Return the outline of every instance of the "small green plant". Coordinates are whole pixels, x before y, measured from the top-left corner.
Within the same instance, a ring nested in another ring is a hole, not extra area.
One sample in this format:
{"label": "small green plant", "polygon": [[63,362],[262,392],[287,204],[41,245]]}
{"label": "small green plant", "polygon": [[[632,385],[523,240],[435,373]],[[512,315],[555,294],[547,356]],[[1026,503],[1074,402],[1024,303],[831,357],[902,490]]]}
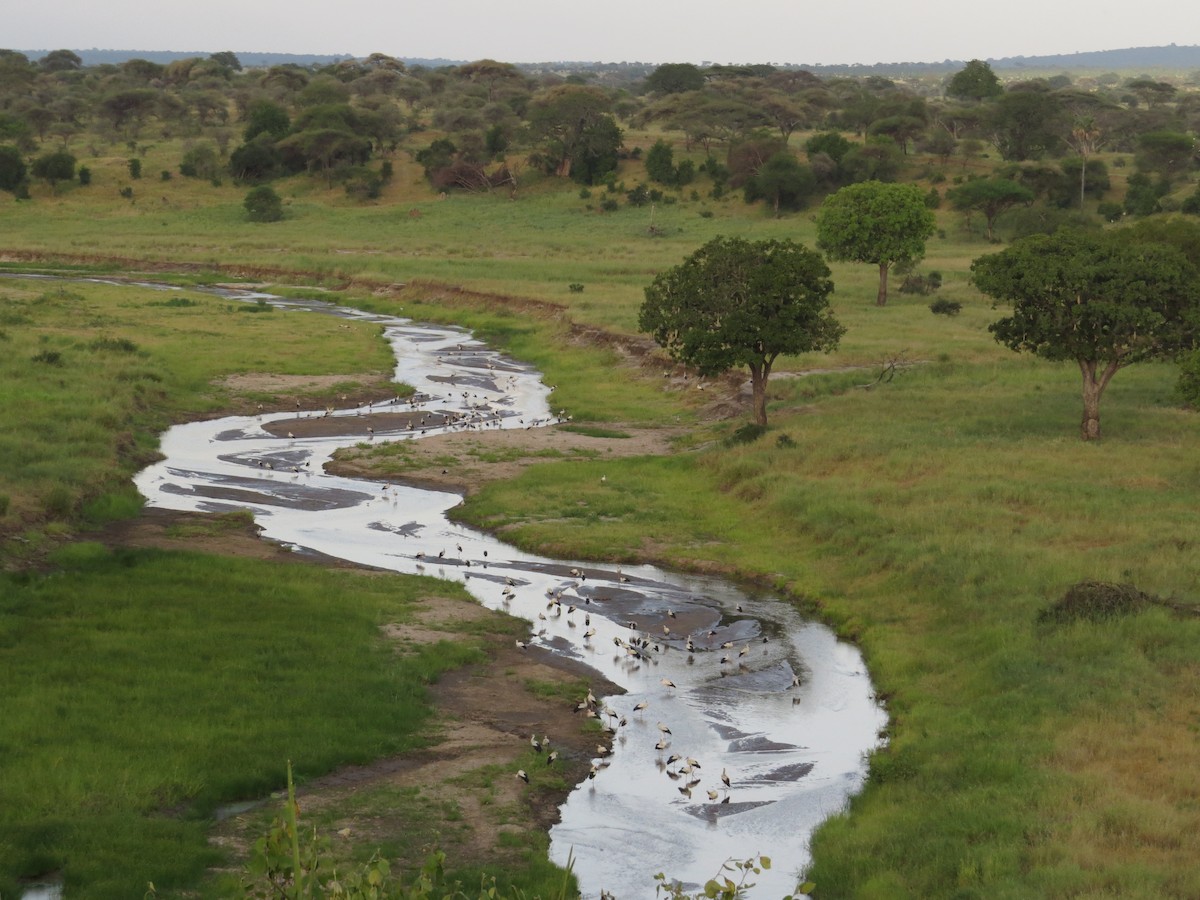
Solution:
{"label": "small green plant", "polygon": [[134,195],[133,190],[131,186],[125,186],[120,189],[119,194],[122,198],[132,200]]}
{"label": "small green plant", "polygon": [[132,179],[140,179],[142,175],[142,163],[141,159],[135,157],[127,159],[127,166],[129,174]]}
{"label": "small green plant", "polygon": [[53,350],[43,350],[32,356],[32,361],[54,366],[62,366],[64,361],[60,352]]}
{"label": "small green plant", "polygon": [[[745,860],[728,859],[724,862],[715,876],[706,882],[701,891],[690,893],[677,881],[669,881],[663,872],[654,876],[657,883],[655,896],[672,900],[736,900],[745,897],[754,884],[749,878],[771,868],[771,858],[760,854]],[[812,893],[817,886],[810,882],[799,883],[794,894],[787,895],[781,900],[793,900],[795,895]]]}
{"label": "small green plant", "polygon": [[160,173],[160,180],[165,182],[171,180],[173,176],[172,171],[163,169]]}
{"label": "small green plant", "polygon": [[582,293],[585,288],[584,284],[576,282],[568,284],[568,288],[571,293]]}
{"label": "small green plant", "polygon": [[778,435],[776,442],[776,446],[781,449],[788,449],[795,448],[797,445],[796,441],[789,435],[785,433]]}
{"label": "small green plant", "polygon": [[962,308],[961,302],[945,298],[939,298],[930,303],[929,307],[932,313],[939,315],[953,316],[959,314]]}
{"label": "small green plant", "polygon": [[86,186],[90,184],[92,179],[92,173],[89,167],[85,166],[82,166],[78,168],[77,176],[80,186]]}
{"label": "small green plant", "polygon": [[755,442],[765,434],[767,430],[765,426],[754,423],[746,423],[734,431],[727,440],[727,443],[731,445],[748,444]]}

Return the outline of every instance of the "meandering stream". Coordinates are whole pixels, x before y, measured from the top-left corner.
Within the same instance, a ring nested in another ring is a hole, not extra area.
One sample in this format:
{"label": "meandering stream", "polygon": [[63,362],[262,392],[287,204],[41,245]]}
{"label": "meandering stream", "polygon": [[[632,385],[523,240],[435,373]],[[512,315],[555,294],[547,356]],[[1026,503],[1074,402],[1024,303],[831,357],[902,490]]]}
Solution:
{"label": "meandering stream", "polygon": [[886,721],[858,651],[776,598],[749,596],[728,583],[645,567],[624,568],[533,556],[448,520],[445,513],[462,500],[457,494],[330,476],[322,469],[336,449],[361,441],[413,440],[451,430],[540,427],[554,421],[547,389],[536,372],[484,346],[466,332],[322,304],[229,290],[231,299],[260,300],[303,314],[329,314],[378,323],[396,352],[395,379],[416,387],[416,397],[362,408],[239,417],[175,426],[162,436],[163,461],[139,473],[135,482],[151,506],[200,511],[252,510],[265,537],[301,551],[312,551],[375,567],[460,581],[480,602],[531,621],[530,645],[577,657],[628,692],[596,701],[598,714],[614,731],[594,773],[572,792],[551,835],[551,856],[563,865],[571,856],[584,896],[639,900],[655,896],[655,872],[697,886],[716,874],[724,860],[769,855],[774,866],[757,877],[753,897],[777,898],[791,892],[809,858],[807,844],[813,828],[842,809],[864,781],[866,754],[878,745]]}

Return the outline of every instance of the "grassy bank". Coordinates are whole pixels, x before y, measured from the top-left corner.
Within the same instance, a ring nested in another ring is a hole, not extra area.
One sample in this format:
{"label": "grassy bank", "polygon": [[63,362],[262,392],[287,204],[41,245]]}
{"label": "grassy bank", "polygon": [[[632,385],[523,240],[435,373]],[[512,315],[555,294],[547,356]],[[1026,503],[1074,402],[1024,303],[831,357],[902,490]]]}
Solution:
{"label": "grassy bank", "polygon": [[[914,368],[891,383],[863,391],[836,375],[813,377],[801,394],[777,391],[772,430],[756,443],[676,458],[547,465],[489,488],[469,503],[465,515],[516,542],[577,558],[654,559],[683,566],[712,565],[813,599],[831,620],[860,643],[892,716],[892,744],[872,761],[872,780],[849,814],[819,831],[811,876],[823,895],[842,897],[1191,897],[1200,891],[1193,860],[1200,854],[1197,725],[1200,720],[1200,620],[1153,606],[1133,616],[1040,626],[1037,615],[1078,580],[1132,582],[1144,590],[1197,604],[1200,567],[1195,541],[1200,480],[1192,453],[1200,424],[1173,403],[1171,366],[1123,371],[1106,400],[1106,441],[1086,446],[1075,437],[1077,371],[1013,359],[1006,365],[935,364]],[[567,511],[553,502],[564,495],[576,501]]]}
{"label": "grassy bank", "polygon": [[[322,405],[339,390],[353,390],[391,371],[390,352],[371,325],[341,323],[320,316],[283,316],[265,307],[226,300],[192,291],[0,278],[0,375],[5,387],[0,400],[0,537],[10,538],[4,546],[7,557],[27,557],[44,549],[46,536],[65,533],[79,517],[92,521],[135,513],[141,503],[129,482],[131,474],[153,457],[158,434],[172,423],[236,406],[310,399]],[[319,388],[289,392],[286,397],[233,391],[215,379],[248,371],[317,376],[344,373],[344,379]]]}
{"label": "grassy bank", "polygon": [[165,892],[196,882],[208,866],[224,858],[206,842],[212,814],[220,804],[262,798],[280,787],[288,759],[302,778],[424,745],[428,737],[427,684],[446,670],[481,658],[473,638],[434,644],[397,656],[380,635],[381,625],[407,621],[430,591],[454,596],[451,586],[417,578],[369,576],[351,572],[195,554],[140,552],[110,553],[95,545],[73,544],[53,558],[54,574],[4,578],[0,585],[0,665],[7,688],[0,700],[0,717],[5,723],[0,769],[0,894],[16,896],[15,878],[61,871],[68,897],[140,897],[149,882]]}

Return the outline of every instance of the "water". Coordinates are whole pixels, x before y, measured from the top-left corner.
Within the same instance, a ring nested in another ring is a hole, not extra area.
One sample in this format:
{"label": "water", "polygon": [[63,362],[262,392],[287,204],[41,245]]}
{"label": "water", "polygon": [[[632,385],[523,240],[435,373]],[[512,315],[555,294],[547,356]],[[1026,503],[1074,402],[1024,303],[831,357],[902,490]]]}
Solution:
{"label": "water", "polygon": [[540,427],[555,421],[548,389],[535,371],[482,345],[466,332],[310,302],[286,301],[247,291],[225,295],[381,324],[396,354],[395,380],[415,386],[416,397],[364,407],[228,418],[173,427],[162,438],[163,461],[140,472],[135,482],[151,506],[213,512],[250,508],[265,537],[303,552],[317,552],[369,566],[460,581],[482,603],[529,620],[530,642],[579,659],[628,692],[596,701],[597,715],[612,728],[594,774],[575,789],[562,808],[561,822],[550,831],[552,859],[564,865],[571,857],[585,898],[607,892],[623,900],[654,897],[656,872],[699,887],[727,860],[769,855],[774,866],[755,878],[753,896],[777,898],[792,891],[808,860],[808,836],[821,821],[842,810],[865,777],[865,755],[878,745],[886,719],[857,650],[775,598],[750,596],[719,580],[682,575],[646,566],[619,568],[525,554],[486,535],[449,522],[445,514],[462,500],[457,494],[325,475],[322,468],[337,448],[363,441],[410,440],[450,431]]}

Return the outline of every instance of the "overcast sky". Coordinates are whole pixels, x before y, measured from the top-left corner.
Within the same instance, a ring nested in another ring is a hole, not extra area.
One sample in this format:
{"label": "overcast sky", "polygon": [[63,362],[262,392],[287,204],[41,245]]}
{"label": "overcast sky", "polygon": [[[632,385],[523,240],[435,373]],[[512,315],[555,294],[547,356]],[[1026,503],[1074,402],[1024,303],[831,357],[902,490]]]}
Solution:
{"label": "overcast sky", "polygon": [[997,3],[930,0],[902,5],[891,0],[594,0],[441,0],[211,0],[150,3],[145,0],[38,0],[16,4],[5,17],[0,46],[19,50],[84,49],[269,52],[364,55],[380,52],[399,57],[536,62],[558,60],[613,62],[758,62],[827,64],[988,59],[1200,42],[1200,16],[1187,0],[1144,0],[1134,3],[1105,0],[1013,0]]}

